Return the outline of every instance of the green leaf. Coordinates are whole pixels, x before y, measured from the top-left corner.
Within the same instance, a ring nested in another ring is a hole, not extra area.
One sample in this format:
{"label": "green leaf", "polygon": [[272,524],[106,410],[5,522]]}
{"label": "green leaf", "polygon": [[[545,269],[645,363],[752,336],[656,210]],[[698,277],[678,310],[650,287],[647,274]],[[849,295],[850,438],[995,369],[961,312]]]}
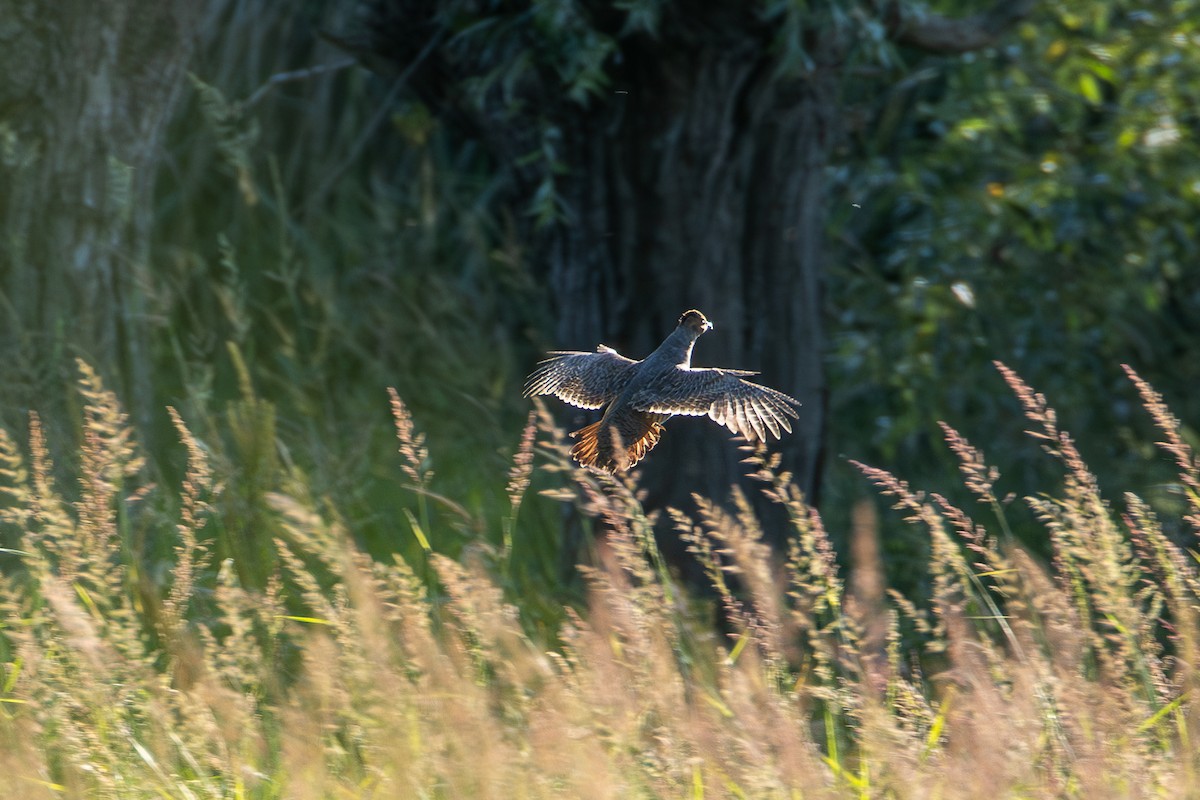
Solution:
{"label": "green leaf", "polygon": [[1100,84],[1095,75],[1091,71],[1080,74],[1078,82],[1080,94],[1092,105],[1100,105],[1103,100],[1103,96]]}

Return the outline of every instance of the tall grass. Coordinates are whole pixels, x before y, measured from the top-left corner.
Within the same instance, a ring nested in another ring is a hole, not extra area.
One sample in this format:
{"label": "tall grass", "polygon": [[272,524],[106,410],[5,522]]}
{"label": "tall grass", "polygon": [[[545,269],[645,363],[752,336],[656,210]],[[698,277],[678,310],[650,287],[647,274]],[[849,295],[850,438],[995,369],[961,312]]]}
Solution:
{"label": "tall grass", "polygon": [[[388,384],[398,387],[428,431],[438,463],[439,487],[474,515],[498,518],[508,509],[503,487],[488,477],[504,469],[512,430],[526,413],[513,386],[544,345],[537,333],[545,316],[540,289],[526,269],[513,226],[490,200],[498,185],[479,150],[450,140],[420,104],[404,98],[403,84],[353,66],[320,32],[350,33],[356,25],[354,4],[315,0],[284,4],[265,0],[212,0],[196,12],[196,54],[169,127],[155,181],[150,259],[124,285],[132,307],[145,309],[148,338],[142,349],[152,381],[127,392],[138,397],[140,440],[160,482],[178,482],[174,429],[162,406],[176,406],[229,484],[225,509],[212,524],[221,541],[214,558],[233,557],[240,581],[261,588],[271,563],[271,513],[262,501],[264,492],[297,474],[318,493],[337,495],[353,537],[378,558],[412,541],[387,525],[406,508],[418,514],[416,497],[398,490],[396,473],[379,469],[390,449],[388,407],[378,401]],[[94,361],[88,342],[73,342],[67,329],[64,342],[8,364],[11,379],[0,383],[0,424],[17,429],[28,407],[40,408],[52,447],[71,441],[63,407],[77,354]],[[432,506],[425,531],[441,551],[456,554],[469,539],[442,507]],[[129,386],[118,379],[119,364],[103,365],[113,385]],[[78,312],[109,318],[111,308],[86,308]]]}
{"label": "tall grass", "polygon": [[[511,509],[499,548],[480,546],[456,561],[424,548],[418,560],[372,561],[351,540],[332,499],[315,498],[297,481],[267,493],[274,551],[261,588],[247,588],[232,554],[219,559],[214,510],[232,488],[179,413],[170,413],[188,463],[180,487],[151,486],[117,399],[85,364],[80,366],[81,433],[71,492],[56,484],[39,417],[32,415],[25,446],[0,431],[4,578],[0,599],[0,797],[448,797],[500,797],[1188,797],[1197,785],[1196,629],[1200,579],[1195,559],[1167,536],[1151,508],[1130,494],[1118,505],[1100,497],[1095,480],[1046,400],[1001,366],[1023,407],[1034,439],[1063,466],[1063,485],[1028,500],[1042,519],[1055,556],[1040,565],[1007,535],[998,474],[977,448],[947,426],[946,439],[989,522],[876,468],[861,468],[931,545],[929,598],[890,596],[883,585],[875,511],[864,505],[853,514],[854,569],[841,575],[821,519],[769,455],[748,450],[747,465],[789,519],[791,547],[778,563],[746,498],[736,492],[728,506],[697,497],[698,514],[668,513],[713,583],[716,604],[690,599],[660,559],[634,477],[615,478],[572,469],[563,436],[542,413],[536,435],[532,420],[506,479]],[[548,493],[597,520],[596,562],[582,567],[589,591],[584,607],[561,609],[563,623],[554,637],[534,632],[510,581],[535,457],[557,486]],[[1179,471],[1193,535],[1200,517],[1200,471],[1177,421],[1151,387],[1129,374]],[[402,473],[427,504],[458,505],[428,488],[428,454],[406,405],[392,394]],[[174,554],[169,571],[148,564],[138,536],[169,538]],[[420,511],[402,523],[419,533]]]}

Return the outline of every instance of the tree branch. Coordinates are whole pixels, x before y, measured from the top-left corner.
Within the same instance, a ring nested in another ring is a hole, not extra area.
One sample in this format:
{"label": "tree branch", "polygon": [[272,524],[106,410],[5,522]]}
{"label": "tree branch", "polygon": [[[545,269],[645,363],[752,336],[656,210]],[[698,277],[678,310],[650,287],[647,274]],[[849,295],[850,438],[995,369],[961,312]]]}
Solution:
{"label": "tree branch", "polygon": [[898,43],[938,53],[963,53],[979,50],[991,45],[1017,23],[1028,16],[1036,4],[1036,0],[996,0],[990,9],[965,17],[951,18],[933,13],[923,8],[915,8],[903,2],[894,3],[884,11],[884,18],[891,38]]}

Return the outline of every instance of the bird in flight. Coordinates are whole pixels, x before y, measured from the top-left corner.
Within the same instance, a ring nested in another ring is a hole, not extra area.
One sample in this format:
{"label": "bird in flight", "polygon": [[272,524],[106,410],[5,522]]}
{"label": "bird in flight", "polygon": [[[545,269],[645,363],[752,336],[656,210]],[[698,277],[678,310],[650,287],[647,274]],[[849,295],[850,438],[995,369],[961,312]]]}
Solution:
{"label": "bird in flight", "polygon": [[655,351],[640,362],[629,359],[603,344],[594,352],[553,351],[528,378],[524,387],[524,396],[553,395],[572,405],[586,409],[605,409],[601,419],[571,434],[577,440],[570,453],[582,465],[608,471],[628,469],[644,458],[660,439],[665,421],[675,415],[706,416],[753,441],[781,437],[781,430],[792,432],[788,417],[799,418],[793,407],[801,403],[781,392],[744,379],[757,373],[743,370],[691,367],[691,356],[696,339],[714,327],[700,311],[690,309],[680,316],[676,328]]}

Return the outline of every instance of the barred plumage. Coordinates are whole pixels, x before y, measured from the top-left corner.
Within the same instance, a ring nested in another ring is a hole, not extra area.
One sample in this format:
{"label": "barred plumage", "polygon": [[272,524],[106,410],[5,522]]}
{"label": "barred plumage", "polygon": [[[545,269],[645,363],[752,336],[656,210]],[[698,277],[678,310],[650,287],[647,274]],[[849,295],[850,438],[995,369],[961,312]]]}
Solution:
{"label": "barred plumage", "polygon": [[541,362],[536,370],[527,379],[524,390],[524,396],[553,394],[569,404],[586,409],[598,409],[613,401],[633,376],[631,368],[640,363],[624,357],[611,348],[600,345],[595,353],[568,351],[552,351],[549,358]]}
{"label": "barred plumage", "polygon": [[790,418],[799,418],[793,407],[801,404],[787,394],[743,379],[756,373],[742,370],[690,367],[691,355],[696,339],[714,326],[698,311],[690,310],[681,315],[676,329],[646,360],[634,361],[601,344],[595,353],[567,351],[554,352],[527,379],[524,396],[553,394],[569,404],[588,409],[606,408],[601,420],[571,434],[579,439],[571,453],[581,464],[610,471],[634,466],[659,442],[665,421],[675,415],[706,416],[751,440],[782,437],[781,431],[791,432]]}

